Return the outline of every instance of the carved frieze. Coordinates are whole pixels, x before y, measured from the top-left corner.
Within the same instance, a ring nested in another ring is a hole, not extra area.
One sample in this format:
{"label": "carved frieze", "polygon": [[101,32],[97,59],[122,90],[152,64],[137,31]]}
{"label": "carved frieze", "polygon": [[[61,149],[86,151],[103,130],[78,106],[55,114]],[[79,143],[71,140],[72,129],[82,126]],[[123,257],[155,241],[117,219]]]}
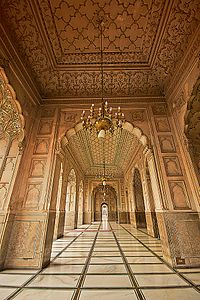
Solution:
{"label": "carved frieze", "polygon": [[170,180],[169,183],[169,187],[171,195],[173,205],[174,209],[190,209],[190,204],[186,189],[185,182],[181,180]]}
{"label": "carved frieze", "polygon": [[164,135],[162,136],[158,136],[161,150],[161,152],[165,153],[176,152],[176,150],[174,140],[172,135]]}

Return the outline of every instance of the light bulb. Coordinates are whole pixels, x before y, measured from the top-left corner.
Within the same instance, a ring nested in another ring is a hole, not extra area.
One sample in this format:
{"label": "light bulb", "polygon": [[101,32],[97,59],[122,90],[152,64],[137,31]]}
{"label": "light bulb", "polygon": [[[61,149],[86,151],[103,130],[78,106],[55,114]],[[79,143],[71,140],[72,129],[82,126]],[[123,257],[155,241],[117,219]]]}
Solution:
{"label": "light bulb", "polygon": [[98,138],[100,139],[104,139],[105,137],[105,132],[106,134],[105,130],[101,129],[98,134]]}

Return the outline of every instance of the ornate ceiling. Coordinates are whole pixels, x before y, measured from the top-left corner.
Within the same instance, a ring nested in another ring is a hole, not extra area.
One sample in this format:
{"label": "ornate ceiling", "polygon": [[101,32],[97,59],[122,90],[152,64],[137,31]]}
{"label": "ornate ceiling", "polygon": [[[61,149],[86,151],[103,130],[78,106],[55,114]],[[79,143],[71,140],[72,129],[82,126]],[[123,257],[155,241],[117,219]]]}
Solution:
{"label": "ornate ceiling", "polygon": [[2,24],[38,89],[42,98],[50,99],[85,98],[89,97],[99,98],[101,87],[100,64],[100,40],[97,19],[99,15],[103,15],[105,20],[105,27],[103,35],[104,91],[106,97],[127,97],[158,96],[162,95],[175,70],[180,63],[198,29],[200,15],[199,10],[199,0],[134,0],[130,1],[122,0],[57,0],[53,1],[45,0],[7,0],[2,2],[0,9]]}
{"label": "ornate ceiling", "polygon": [[110,134],[106,135],[105,141],[104,143],[97,138],[96,130],[92,130],[92,132],[81,129],[71,134],[67,134],[67,142],[63,148],[70,152],[81,167],[83,171],[86,175],[94,176],[98,174],[103,174],[103,164],[105,158],[106,171],[106,175],[111,174],[115,177],[122,176],[124,172],[129,165],[134,155],[141,146],[141,142],[138,137],[126,129],[119,130],[115,130],[113,135]]}

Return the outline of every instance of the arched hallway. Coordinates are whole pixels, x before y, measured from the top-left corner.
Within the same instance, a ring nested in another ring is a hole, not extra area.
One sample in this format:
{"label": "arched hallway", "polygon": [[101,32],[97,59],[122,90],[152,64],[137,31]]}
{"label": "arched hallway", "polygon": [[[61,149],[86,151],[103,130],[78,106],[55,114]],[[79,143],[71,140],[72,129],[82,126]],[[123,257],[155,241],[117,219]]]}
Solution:
{"label": "arched hallway", "polygon": [[155,0],[149,1],[133,0],[51,0],[1,0],[0,5],[0,300],[24,299],[117,300],[135,299],[140,300],[197,300],[200,296],[200,66],[199,60],[200,46],[200,0]]}
{"label": "arched hallway", "polygon": [[27,299],[31,300],[40,299],[54,300],[56,297],[60,300],[74,300],[78,299],[83,300],[89,299],[100,300],[122,300],[142,299],[151,300],[157,299],[168,300],[175,300],[179,299],[186,300],[198,300],[200,288],[200,269],[174,269],[163,260],[160,241],[127,224],[121,225],[111,222],[105,228],[103,223],[97,222],[90,225],[82,225],[79,229],[71,230],[66,230],[64,237],[54,241],[52,251],[50,265],[40,271],[34,270],[7,270],[0,273],[0,294],[1,298],[23,300]]}

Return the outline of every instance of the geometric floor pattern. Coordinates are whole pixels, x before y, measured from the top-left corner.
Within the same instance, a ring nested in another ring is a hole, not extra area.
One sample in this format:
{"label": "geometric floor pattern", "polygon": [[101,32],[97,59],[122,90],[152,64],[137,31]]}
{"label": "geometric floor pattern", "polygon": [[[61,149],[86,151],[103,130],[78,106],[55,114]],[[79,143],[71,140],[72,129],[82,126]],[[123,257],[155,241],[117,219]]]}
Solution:
{"label": "geometric floor pattern", "polygon": [[132,300],[136,299],[143,300],[175,300],[179,299],[184,300],[200,300],[200,268],[190,269],[173,269],[163,260],[160,241],[135,228],[128,224],[121,225],[114,223],[108,224],[106,221],[102,223],[97,222],[90,225],[84,225],[75,230],[66,231],[63,238],[54,241],[52,251],[52,257],[50,265],[42,270],[7,270],[0,272],[0,299],[33,300],[39,299],[52,300]]}

